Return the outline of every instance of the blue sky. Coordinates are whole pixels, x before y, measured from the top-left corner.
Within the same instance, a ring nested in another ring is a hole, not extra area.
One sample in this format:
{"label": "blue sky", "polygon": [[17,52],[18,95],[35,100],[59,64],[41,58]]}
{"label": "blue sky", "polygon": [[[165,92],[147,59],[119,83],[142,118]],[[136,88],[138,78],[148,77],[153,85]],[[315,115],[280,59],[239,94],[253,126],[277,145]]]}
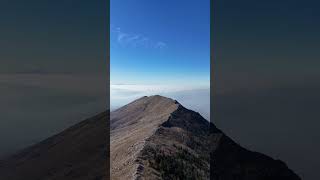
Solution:
{"label": "blue sky", "polygon": [[210,77],[210,15],[209,0],[195,1],[196,0],[179,1],[164,0],[160,1],[141,0],[137,1],[127,0],[111,0],[111,16],[110,39],[111,67],[110,71],[112,84],[160,84],[203,85],[209,85]]}

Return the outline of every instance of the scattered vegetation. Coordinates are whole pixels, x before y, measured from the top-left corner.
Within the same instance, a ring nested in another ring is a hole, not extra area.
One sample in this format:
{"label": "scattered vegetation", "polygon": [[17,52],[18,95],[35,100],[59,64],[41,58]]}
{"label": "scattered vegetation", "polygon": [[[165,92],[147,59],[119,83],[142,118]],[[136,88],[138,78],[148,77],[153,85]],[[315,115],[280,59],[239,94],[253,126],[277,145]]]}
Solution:
{"label": "scattered vegetation", "polygon": [[187,151],[187,150],[180,147],[177,147],[177,152],[173,154],[167,155],[169,154],[166,154],[162,151],[161,150],[154,154],[154,156],[153,160],[149,162],[151,167],[155,169],[160,172],[161,176],[162,179],[167,180],[193,180],[198,179],[196,180],[208,179],[206,173],[207,175],[208,167],[206,170],[205,163],[202,159],[195,156]]}

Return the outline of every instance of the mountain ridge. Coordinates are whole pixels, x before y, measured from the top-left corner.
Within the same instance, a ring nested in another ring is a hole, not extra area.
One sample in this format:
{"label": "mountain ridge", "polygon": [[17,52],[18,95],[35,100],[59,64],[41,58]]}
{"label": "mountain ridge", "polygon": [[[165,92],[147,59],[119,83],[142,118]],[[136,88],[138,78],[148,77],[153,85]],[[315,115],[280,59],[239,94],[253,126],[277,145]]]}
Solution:
{"label": "mountain ridge", "polygon": [[[260,153],[248,150],[240,146],[227,136],[213,124],[205,119],[198,113],[184,107],[176,101],[169,98],[170,102],[176,105],[167,115],[165,119],[162,119],[156,124],[155,129],[152,133],[147,133],[143,142],[143,146],[135,150],[139,152],[134,155],[134,163],[130,162],[133,170],[126,172],[130,172],[129,176],[124,175],[125,173],[118,173],[112,168],[111,175],[112,179],[120,179],[124,177],[128,179],[202,179],[231,180],[235,179],[239,180],[259,180],[263,179],[270,180],[284,179],[293,180],[300,180],[300,178],[281,161],[272,159],[272,158]],[[130,109],[137,104],[147,101],[155,101],[169,99],[161,96],[157,95],[148,97],[145,96],[125,106],[120,111],[125,112],[127,107]],[[111,162],[113,161],[112,152],[116,150],[111,147]],[[126,130],[123,134],[130,133]]]}
{"label": "mountain ridge", "polygon": [[[145,180],[162,179],[166,180],[177,179],[184,179],[243,180],[301,180],[283,161],[273,159],[260,153],[247,150],[239,145],[227,136],[213,124],[208,121],[198,113],[184,107],[178,102],[172,99],[156,95],[142,97],[110,113],[108,111],[87,119],[35,145],[25,149],[5,160],[0,162],[0,179],[17,180],[76,180],[105,180],[110,176],[114,180],[132,179],[137,180]],[[107,137],[110,129],[110,165],[108,157],[109,151]],[[110,121],[107,120],[110,114]]]}
{"label": "mountain ridge", "polygon": [[111,172],[111,179],[132,179],[136,171],[139,166],[135,161],[140,151],[143,149],[146,139],[152,135],[157,129],[159,125],[169,118],[171,112],[177,109],[179,105],[174,100],[156,95],[149,97],[145,96],[134,101],[112,112],[110,116],[110,150]]}

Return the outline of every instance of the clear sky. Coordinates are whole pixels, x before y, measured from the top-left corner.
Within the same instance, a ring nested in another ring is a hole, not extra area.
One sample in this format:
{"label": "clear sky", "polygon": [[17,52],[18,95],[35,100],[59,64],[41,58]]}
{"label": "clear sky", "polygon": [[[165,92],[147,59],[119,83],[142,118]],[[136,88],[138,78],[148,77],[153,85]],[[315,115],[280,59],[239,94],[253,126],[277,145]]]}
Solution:
{"label": "clear sky", "polygon": [[112,84],[158,84],[205,85],[209,85],[210,77],[210,13],[209,0],[203,0],[199,1],[193,0],[178,1],[166,0],[159,1],[141,0],[136,1],[128,0],[111,0],[111,16],[110,39],[111,67],[110,71]]}

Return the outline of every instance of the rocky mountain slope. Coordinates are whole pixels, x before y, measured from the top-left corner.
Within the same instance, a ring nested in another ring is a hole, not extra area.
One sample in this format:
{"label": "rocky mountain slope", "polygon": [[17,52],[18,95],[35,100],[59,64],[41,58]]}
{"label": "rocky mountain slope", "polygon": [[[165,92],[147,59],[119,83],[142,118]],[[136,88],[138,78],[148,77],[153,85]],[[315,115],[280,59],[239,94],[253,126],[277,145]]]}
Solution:
{"label": "rocky mountain slope", "polygon": [[108,129],[107,122],[107,117],[109,113],[105,112],[83,121],[69,128],[64,131],[22,151],[4,160],[0,161],[0,179],[3,180],[104,180],[109,177],[107,169],[107,135]]}
{"label": "rocky mountain slope", "polygon": [[[117,180],[154,180],[158,179],[171,180],[200,180],[204,179],[229,180],[301,180],[298,176],[287,167],[282,161],[273,159],[260,153],[249,151],[241,147],[213,125],[203,118],[200,114],[185,108],[176,101],[160,96],[145,96],[112,112],[108,121],[109,113],[105,112],[81,122],[50,138],[23,150],[4,160],[0,161],[0,180],[104,180],[108,179]],[[107,140],[109,129],[110,127],[110,146]],[[108,147],[110,147],[110,164],[108,154]]]}
{"label": "rocky mountain slope", "polygon": [[150,96],[141,98],[111,113],[111,144],[110,149],[111,153],[111,179],[115,180],[130,179],[163,179],[167,180],[178,179],[197,179],[234,180],[275,180],[279,179],[286,180],[299,180],[300,178],[293,172],[280,160],[275,160],[260,153],[248,151],[234,142],[212,124],[203,118],[200,114],[185,108],[175,100],[159,96]]}

